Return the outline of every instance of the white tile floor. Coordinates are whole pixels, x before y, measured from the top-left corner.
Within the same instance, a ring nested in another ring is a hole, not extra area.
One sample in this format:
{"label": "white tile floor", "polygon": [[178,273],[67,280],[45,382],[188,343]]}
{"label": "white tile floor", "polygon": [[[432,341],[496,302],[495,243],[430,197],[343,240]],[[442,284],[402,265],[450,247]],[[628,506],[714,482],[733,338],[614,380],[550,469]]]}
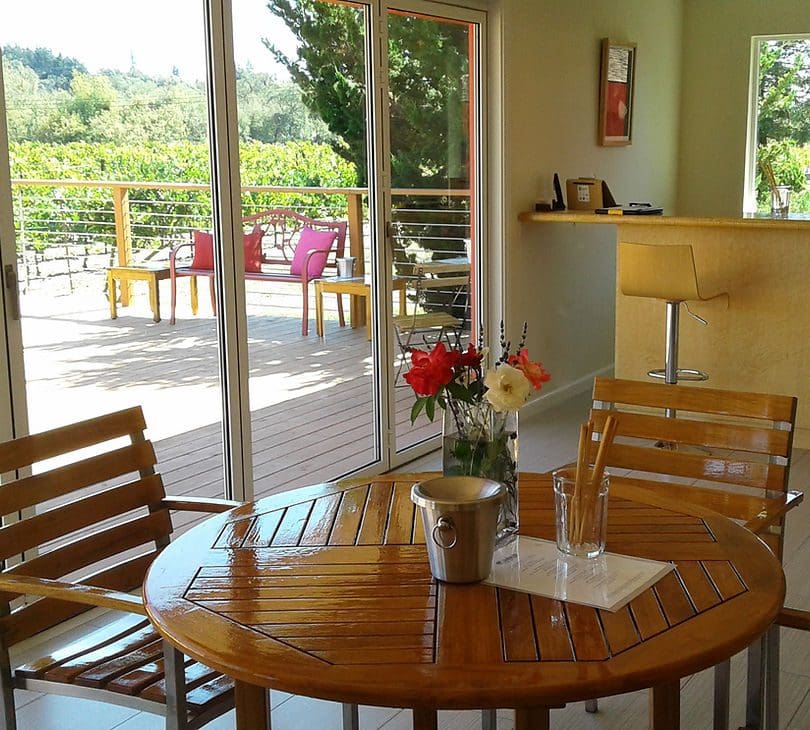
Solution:
{"label": "white tile floor", "polygon": [[[18,725],[21,730],[158,730],[165,726],[162,717],[97,702],[18,691],[15,698],[18,709]],[[587,393],[559,407],[522,420],[520,439],[520,468],[533,471],[544,471],[574,459],[579,425],[587,415],[589,400]],[[810,730],[810,634],[788,630],[782,630],[781,693],[781,728],[788,730]],[[644,692],[600,699],[600,712],[594,715],[586,714],[581,702],[552,712],[552,726],[557,730],[628,730],[647,727],[647,698]],[[810,560],[810,498],[790,515],[787,528],[785,568],[788,579],[788,605],[810,609],[810,591],[807,581]],[[271,691],[273,730],[340,730],[341,712],[338,704]],[[682,728],[687,730],[711,729],[712,679],[710,670],[682,680]],[[360,730],[411,730],[410,712],[398,709],[362,707],[360,713]],[[732,661],[732,729],[744,724],[744,657],[740,654]],[[440,730],[472,730],[480,727],[480,712],[441,712]],[[803,490],[810,476],[810,452],[797,451],[794,456],[790,487]],[[409,470],[440,468],[438,456],[434,453],[408,466]],[[210,730],[227,730],[235,727],[233,712],[205,726]],[[498,730],[513,730],[511,712],[499,712]],[[20,663],[41,652],[42,645],[15,654]],[[75,630],[64,636],[49,640],[45,645],[51,649],[79,630]]]}

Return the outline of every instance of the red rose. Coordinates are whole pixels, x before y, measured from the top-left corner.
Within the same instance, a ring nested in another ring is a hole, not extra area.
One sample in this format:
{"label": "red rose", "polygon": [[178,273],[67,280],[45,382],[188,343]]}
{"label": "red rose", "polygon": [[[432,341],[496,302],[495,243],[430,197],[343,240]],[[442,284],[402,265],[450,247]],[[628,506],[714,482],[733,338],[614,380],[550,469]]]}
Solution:
{"label": "red rose", "polygon": [[404,379],[410,384],[416,394],[420,396],[434,396],[438,394],[442,387],[448,384],[454,376],[453,369],[459,362],[459,353],[454,350],[448,352],[443,343],[439,342],[430,353],[416,349],[412,350],[411,355],[412,365],[410,370],[404,375]]}
{"label": "red rose", "polygon": [[461,352],[459,355],[459,366],[464,367],[478,368],[480,365],[482,360],[482,356],[475,348],[472,344],[469,344],[466,352]]}

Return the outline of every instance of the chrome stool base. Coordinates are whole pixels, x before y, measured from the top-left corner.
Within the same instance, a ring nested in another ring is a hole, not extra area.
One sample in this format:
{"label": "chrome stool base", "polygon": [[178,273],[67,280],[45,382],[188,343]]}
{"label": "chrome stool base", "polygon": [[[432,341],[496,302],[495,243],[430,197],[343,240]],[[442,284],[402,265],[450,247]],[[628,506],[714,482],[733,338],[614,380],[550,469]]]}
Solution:
{"label": "chrome stool base", "polygon": [[[682,369],[678,368],[676,372],[676,381],[705,381],[709,379],[708,374],[702,371],[693,369]],[[667,376],[666,369],[655,369],[647,372],[648,377],[666,380]]]}

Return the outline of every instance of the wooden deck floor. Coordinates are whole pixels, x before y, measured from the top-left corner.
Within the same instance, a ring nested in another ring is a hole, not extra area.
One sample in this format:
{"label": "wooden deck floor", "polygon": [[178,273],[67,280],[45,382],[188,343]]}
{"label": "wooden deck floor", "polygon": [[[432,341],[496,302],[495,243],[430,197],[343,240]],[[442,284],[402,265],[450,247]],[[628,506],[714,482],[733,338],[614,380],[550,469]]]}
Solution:
{"label": "wooden deck floor", "polygon": [[[153,323],[143,297],[136,296],[131,307],[119,309],[119,319],[110,321],[105,298],[97,292],[54,298],[30,297],[23,299],[23,330],[31,431],[36,431],[136,404],[143,406],[169,493],[208,496],[223,494],[220,384],[215,321],[203,296],[199,317],[180,306],[176,326],[168,324],[168,309],[164,303],[163,322]],[[326,320],[326,338],[317,338],[312,319],[308,338],[300,333],[300,297],[274,296],[248,291],[248,323],[252,440],[256,496],[342,476],[373,462],[379,447],[374,432],[372,352],[363,329],[340,328],[335,318]],[[409,388],[397,388],[397,434],[400,445],[414,443],[439,430],[438,423],[411,427],[408,416],[413,399]]]}

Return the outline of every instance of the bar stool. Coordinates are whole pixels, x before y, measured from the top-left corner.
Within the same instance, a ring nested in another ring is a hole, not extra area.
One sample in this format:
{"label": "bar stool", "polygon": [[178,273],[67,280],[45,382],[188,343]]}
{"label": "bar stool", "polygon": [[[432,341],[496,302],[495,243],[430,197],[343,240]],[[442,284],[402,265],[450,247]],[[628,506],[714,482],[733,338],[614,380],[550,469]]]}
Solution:
{"label": "bar stool", "polygon": [[619,286],[623,295],[658,299],[666,302],[665,368],[650,370],[647,376],[662,379],[669,384],[676,384],[679,380],[690,381],[705,381],[709,376],[703,371],[678,367],[679,323],[680,305],[683,301],[689,315],[702,324],[708,324],[706,320],[689,310],[688,301],[706,301],[729,296],[725,291],[707,296],[701,294],[698,283],[692,247],[688,245],[654,245],[619,242]]}

